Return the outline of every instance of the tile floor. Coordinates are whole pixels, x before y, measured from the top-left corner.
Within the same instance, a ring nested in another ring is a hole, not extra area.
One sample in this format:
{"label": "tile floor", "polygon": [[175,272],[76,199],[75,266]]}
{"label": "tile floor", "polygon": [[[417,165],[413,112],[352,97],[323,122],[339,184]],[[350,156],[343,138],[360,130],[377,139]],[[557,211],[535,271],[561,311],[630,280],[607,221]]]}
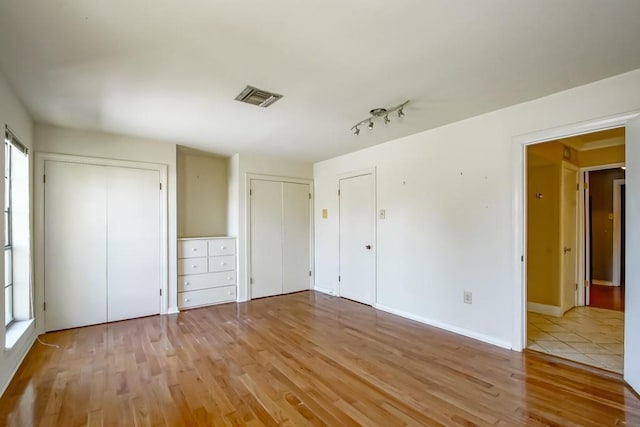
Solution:
{"label": "tile floor", "polygon": [[624,312],[590,307],[576,307],[568,312],[561,318],[530,312],[528,314],[528,349],[534,350],[616,372],[622,373],[623,365]]}

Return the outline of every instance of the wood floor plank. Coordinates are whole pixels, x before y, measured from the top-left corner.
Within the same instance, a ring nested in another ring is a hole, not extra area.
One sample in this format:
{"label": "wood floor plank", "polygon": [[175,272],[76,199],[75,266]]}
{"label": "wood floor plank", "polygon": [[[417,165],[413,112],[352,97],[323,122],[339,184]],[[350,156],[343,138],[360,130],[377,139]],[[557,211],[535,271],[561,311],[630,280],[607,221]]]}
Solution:
{"label": "wood floor plank", "polygon": [[401,426],[438,425],[515,425],[580,426],[640,425],[640,402],[618,377],[526,352],[513,352],[385,313],[347,300],[309,291],[295,294],[192,310],[175,315],[151,317],[50,333],[41,339],[60,346],[59,350],[35,343],[0,401],[0,425],[15,426],[43,425],[136,426],[230,426],[293,425],[340,426],[363,425]]}

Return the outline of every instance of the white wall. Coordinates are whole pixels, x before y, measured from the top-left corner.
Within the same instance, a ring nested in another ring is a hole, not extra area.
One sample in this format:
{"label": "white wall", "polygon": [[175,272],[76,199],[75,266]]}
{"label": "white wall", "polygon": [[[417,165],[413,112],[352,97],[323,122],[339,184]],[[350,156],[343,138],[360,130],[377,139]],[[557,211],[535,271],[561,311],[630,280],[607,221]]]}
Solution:
{"label": "white wall", "polygon": [[[30,164],[30,170],[33,170],[33,146],[32,129],[33,125],[30,117],[20,101],[5,80],[4,76],[0,74],[0,124],[2,128],[2,135],[4,139],[4,126],[8,125],[23,144],[29,148]],[[0,373],[0,395],[2,394],[36,337],[35,328],[31,327],[11,349],[4,349],[5,337],[5,329],[3,320],[0,327]],[[4,318],[4,292],[0,292],[0,312]],[[4,183],[2,182],[4,175],[0,176],[0,201],[4,199]],[[3,255],[0,259],[0,277],[4,278],[4,258]],[[4,149],[0,155],[0,170],[4,170]],[[4,236],[4,223],[0,220],[0,236]],[[30,194],[33,194],[33,184],[30,183]],[[29,223],[33,223],[32,214]]]}
{"label": "white wall", "polygon": [[177,312],[177,254],[176,250],[177,228],[177,202],[176,145],[169,143],[139,138],[46,125],[37,124],[34,129],[35,150],[42,152],[135,161],[163,164],[168,165],[168,214],[167,218],[168,226],[168,283],[169,301],[168,308],[169,312]]}
{"label": "white wall", "polygon": [[247,174],[257,174],[286,177],[312,179],[314,166],[310,163],[280,158],[242,154],[236,154],[229,160],[229,222],[228,233],[232,236],[238,236],[238,258],[237,262],[238,270],[238,301],[246,301],[248,297],[247,232],[248,228],[246,211],[248,190],[247,185]]}
{"label": "white wall", "polygon": [[[523,171],[514,165],[514,136],[634,110],[640,110],[640,69],[625,74],[393,141],[314,164],[315,195],[316,289],[338,292],[338,174],[374,166],[377,171],[377,209],[386,209],[386,219],[377,221],[377,304],[382,308],[506,347],[517,346],[518,339],[514,330],[514,321],[520,308],[514,306],[517,295],[521,294],[521,247],[516,247],[514,235],[519,226],[516,184]],[[463,304],[464,290],[473,291],[473,305]],[[640,287],[639,277],[629,278],[627,287]],[[329,209],[329,218],[321,219],[322,208]]]}

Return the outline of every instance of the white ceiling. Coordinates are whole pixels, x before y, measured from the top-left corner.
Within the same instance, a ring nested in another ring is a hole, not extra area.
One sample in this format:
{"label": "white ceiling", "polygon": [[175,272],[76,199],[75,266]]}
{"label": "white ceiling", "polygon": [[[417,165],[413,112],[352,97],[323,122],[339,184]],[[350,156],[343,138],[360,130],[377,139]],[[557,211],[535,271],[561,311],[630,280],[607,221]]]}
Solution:
{"label": "white ceiling", "polygon": [[[225,155],[241,152],[262,153],[314,161],[321,160],[634,69],[640,68],[640,1],[636,0],[484,0],[332,0],[312,1],[290,0],[49,0],[11,1],[0,1],[0,69],[38,122],[161,139]],[[348,130],[356,122],[367,117],[369,109],[394,105],[411,98],[401,124],[395,116],[389,125],[380,124],[356,137]],[[285,95],[282,99],[266,109],[240,103],[233,99],[248,84]]]}

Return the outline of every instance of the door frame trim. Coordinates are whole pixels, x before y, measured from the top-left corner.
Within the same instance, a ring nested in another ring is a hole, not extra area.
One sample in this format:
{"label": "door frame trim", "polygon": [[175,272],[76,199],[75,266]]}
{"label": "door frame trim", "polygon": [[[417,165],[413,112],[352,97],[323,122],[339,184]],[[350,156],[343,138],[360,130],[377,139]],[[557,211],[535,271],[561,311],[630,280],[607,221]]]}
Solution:
{"label": "door frame trim", "polygon": [[526,167],[527,163],[526,148],[531,145],[602,130],[625,127],[628,122],[640,116],[640,110],[636,110],[565,125],[514,136],[511,145],[512,169],[513,182],[512,191],[513,196],[512,215],[513,240],[512,245],[514,288],[514,301],[512,341],[512,350],[521,351],[526,347],[527,327],[527,295],[526,278],[527,270],[526,261],[527,257],[526,244],[527,205],[526,200]]}
{"label": "door frame trim", "polygon": [[38,334],[44,333],[46,325],[43,306],[45,290],[44,277],[45,270],[44,265],[44,220],[45,216],[44,207],[45,183],[39,177],[45,175],[45,161],[52,161],[93,165],[130,168],[150,170],[159,172],[159,179],[163,189],[159,189],[160,195],[160,278],[161,294],[159,301],[160,314],[167,314],[169,308],[168,275],[168,206],[167,165],[155,163],[72,155],[41,152],[36,152],[34,163],[34,207],[33,211],[34,219],[35,288],[33,298],[34,313]]}
{"label": "door frame trim", "polygon": [[613,263],[612,268],[612,282],[614,286],[621,286],[621,255],[622,251],[621,242],[621,193],[622,185],[625,185],[625,179],[614,179],[613,184],[613,250],[612,259]]}
{"label": "door frame trim", "polygon": [[[270,175],[251,173],[245,173],[245,213],[244,217],[245,221],[244,252],[245,250],[244,264],[243,268],[246,273],[242,285],[245,290],[246,300],[252,300],[252,295],[250,281],[252,276],[251,267],[251,181],[256,180],[271,181],[285,183],[308,184],[310,189],[311,196],[310,203],[310,227],[309,231],[310,243],[309,253],[310,257],[309,264],[312,273],[309,279],[309,289],[313,289],[315,281],[315,259],[314,250],[315,246],[314,237],[314,203],[315,199],[314,186],[314,182],[312,179]],[[240,257],[238,255],[237,260],[238,265]],[[240,274],[236,275],[239,281]],[[238,283],[238,288],[242,284]],[[240,295],[240,291],[236,294]]]}
{"label": "door frame trim", "polygon": [[[337,183],[336,196],[338,199],[338,275],[341,276],[341,266],[340,262],[341,258],[341,236],[342,236],[340,224],[340,197],[337,192],[340,190],[340,180],[347,179],[367,175],[372,176],[373,219],[373,247],[374,253],[373,296],[372,307],[376,307],[378,303],[377,296],[378,257],[377,232],[377,214],[378,210],[377,203],[377,175],[376,166],[369,168],[365,168],[339,174],[337,176],[336,185]],[[341,283],[337,280],[337,296],[341,297]]]}

